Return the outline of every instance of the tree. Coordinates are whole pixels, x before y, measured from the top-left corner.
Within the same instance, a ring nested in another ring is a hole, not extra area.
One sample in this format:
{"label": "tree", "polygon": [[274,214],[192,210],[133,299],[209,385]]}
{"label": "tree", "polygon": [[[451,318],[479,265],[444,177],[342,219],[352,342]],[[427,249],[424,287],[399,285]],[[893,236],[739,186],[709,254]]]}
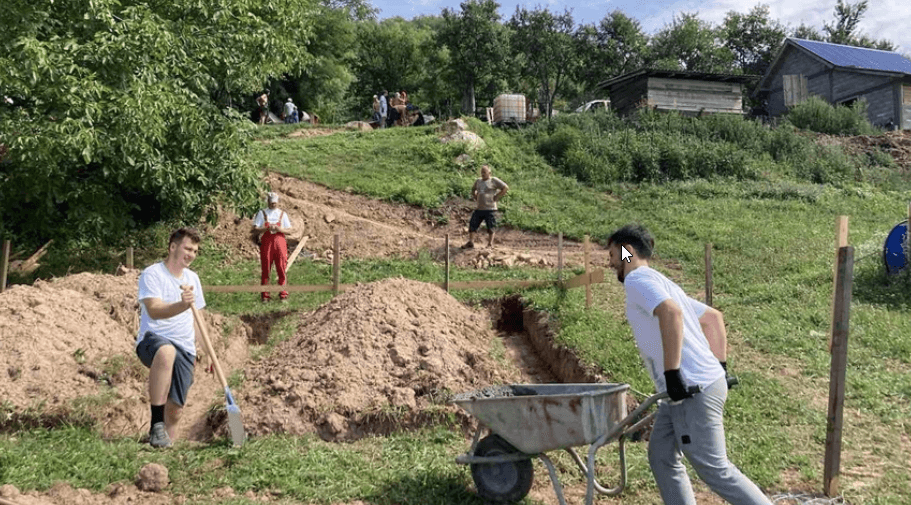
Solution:
{"label": "tree", "polygon": [[739,13],[732,11],[728,12],[721,26],[721,37],[725,45],[734,55],[736,65],[743,73],[760,75],[764,73],[786,36],[786,27],[780,23],[771,19],[768,5],[758,4],[746,14]]}
{"label": "tree", "polygon": [[838,44],[870,48],[888,51],[893,51],[897,48],[892,42],[885,39],[876,40],[866,35],[857,33],[860,22],[868,7],[868,0],[861,0],[853,4],[847,3],[843,0],[838,0],[834,9],[832,22],[824,22],[822,34],[812,27],[802,24],[794,30],[792,36],[803,39],[828,42]]}
{"label": "tree", "polygon": [[573,28],[574,24],[571,13],[567,10],[562,14],[551,13],[547,8],[530,11],[523,7],[518,6],[509,23],[512,33],[512,45],[514,52],[519,58],[525,71],[536,80],[541,95],[544,115],[549,118],[552,114],[554,99],[563,89],[569,79],[579,66],[580,60],[574,50]]}
{"label": "tree", "polygon": [[506,74],[509,51],[509,35],[507,30],[500,22],[501,18],[497,11],[499,4],[493,0],[466,0],[460,4],[460,12],[445,8],[442,13],[444,21],[438,36],[438,43],[448,48],[453,71],[462,89],[462,112],[474,115],[476,106],[475,94],[477,88],[482,88]]}
{"label": "tree", "polygon": [[589,88],[593,88],[606,79],[637,70],[643,67],[648,58],[648,37],[642,30],[640,23],[619,10],[614,10],[596,25],[582,25],[576,31],[575,36],[577,48],[576,52],[582,57],[579,79]]}
{"label": "tree", "polygon": [[252,125],[230,109],[221,109],[211,98],[219,90],[248,94],[261,87],[265,77],[294,70],[310,60],[305,48],[313,24],[311,4],[297,0],[212,0],[207,2],[108,0],[85,2],[35,2],[10,0],[0,12],[0,26],[6,35],[0,42],[0,95],[11,99],[0,111],[0,143],[9,147],[0,169],[0,231],[27,243],[49,238],[120,239],[130,230],[164,219],[194,220],[221,200],[246,210],[258,201],[259,171],[244,160],[245,125]]}
{"label": "tree", "polygon": [[652,63],[657,67],[672,70],[681,70],[707,72],[727,72],[732,71],[733,53],[719,42],[719,33],[710,23],[700,20],[696,13],[685,13],[674,17],[673,21],[653,36],[651,41]]}

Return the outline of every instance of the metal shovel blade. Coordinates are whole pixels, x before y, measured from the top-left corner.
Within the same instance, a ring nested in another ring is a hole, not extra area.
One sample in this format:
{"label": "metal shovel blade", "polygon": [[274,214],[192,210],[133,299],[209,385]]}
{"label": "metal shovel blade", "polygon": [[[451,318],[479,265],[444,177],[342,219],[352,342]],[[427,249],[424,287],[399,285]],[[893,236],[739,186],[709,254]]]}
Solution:
{"label": "metal shovel blade", "polygon": [[241,412],[239,408],[234,401],[233,397],[229,389],[226,386],[225,391],[227,402],[228,425],[231,437],[234,446],[242,446],[245,440],[245,434]]}

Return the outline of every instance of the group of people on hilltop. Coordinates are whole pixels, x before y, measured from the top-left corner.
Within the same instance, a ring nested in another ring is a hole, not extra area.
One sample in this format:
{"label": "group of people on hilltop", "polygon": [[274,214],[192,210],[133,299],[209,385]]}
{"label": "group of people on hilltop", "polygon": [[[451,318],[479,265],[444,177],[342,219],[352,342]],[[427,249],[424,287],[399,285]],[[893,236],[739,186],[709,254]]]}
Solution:
{"label": "group of people on hilltop", "polygon": [[[727,337],[723,313],[688,296],[677,284],[650,266],[655,240],[646,229],[633,223],[617,230],[606,239],[610,265],[626,292],[626,314],[644,365],[652,379],[657,392],[668,396],[659,403],[648,446],[648,460],[664,503],[695,505],[695,496],[682,458],[686,457],[701,478],[712,490],[731,503],[741,505],[771,505],[768,497],[727,458],[723,414],[730,382],[727,370]],[[204,322],[195,320],[188,309],[193,305],[200,311],[206,306],[199,277],[188,268],[196,256],[201,238],[194,229],[181,228],[170,236],[167,259],[145,269],[139,278],[140,326],[136,341],[136,354],[149,369],[149,395],[151,411],[150,445],[165,448],[172,444],[198,359],[195,334]],[[293,229],[287,214],[278,207],[279,195],[271,191],[267,196],[268,206],[255,214],[252,230],[260,235],[261,284],[267,286],[273,264],[277,270],[279,286],[286,286],[287,250],[286,234]],[[476,205],[469,222],[469,240],[462,248],[472,248],[481,223],[487,223],[488,247],[493,246],[498,201],[510,190],[504,181],[492,176],[490,165],[484,164],[470,192]],[[261,292],[261,301],[270,301],[269,292]],[[280,300],[287,301],[287,290],[281,291]]]}
{"label": "group of people on hilltop", "polygon": [[[316,117],[298,109],[297,105],[293,103],[293,99],[289,96],[282,108],[281,119],[287,124],[305,122],[309,122],[315,124]],[[270,121],[268,104],[269,94],[265,92],[256,97],[258,124],[263,125]]]}
{"label": "group of people on hilltop", "polygon": [[420,112],[414,105],[410,103],[408,95],[405,90],[393,93],[391,99],[387,90],[383,90],[377,95],[373,95],[373,111],[372,122],[378,124],[377,128],[385,128],[392,125],[406,126],[412,124],[416,118],[420,116]]}

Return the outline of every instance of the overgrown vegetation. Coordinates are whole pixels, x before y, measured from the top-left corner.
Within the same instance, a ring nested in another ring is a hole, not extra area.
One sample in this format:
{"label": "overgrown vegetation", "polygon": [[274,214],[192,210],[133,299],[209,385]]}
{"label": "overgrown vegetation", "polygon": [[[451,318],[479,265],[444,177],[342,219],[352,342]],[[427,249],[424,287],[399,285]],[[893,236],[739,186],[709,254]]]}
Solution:
{"label": "overgrown vegetation", "polygon": [[834,135],[869,135],[881,133],[881,130],[871,125],[867,117],[867,101],[859,100],[847,106],[841,105],[833,105],[818,96],[811,96],[810,98],[791,108],[787,115],[787,121],[798,128],[816,132]]}

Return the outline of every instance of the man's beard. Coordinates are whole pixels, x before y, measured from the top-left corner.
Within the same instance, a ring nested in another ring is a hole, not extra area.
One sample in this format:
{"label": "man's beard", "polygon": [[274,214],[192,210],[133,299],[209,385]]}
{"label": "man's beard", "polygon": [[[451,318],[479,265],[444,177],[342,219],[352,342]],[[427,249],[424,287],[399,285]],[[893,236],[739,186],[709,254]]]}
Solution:
{"label": "man's beard", "polygon": [[618,280],[620,283],[624,283],[625,276],[624,271],[622,267],[616,271],[616,275]]}

